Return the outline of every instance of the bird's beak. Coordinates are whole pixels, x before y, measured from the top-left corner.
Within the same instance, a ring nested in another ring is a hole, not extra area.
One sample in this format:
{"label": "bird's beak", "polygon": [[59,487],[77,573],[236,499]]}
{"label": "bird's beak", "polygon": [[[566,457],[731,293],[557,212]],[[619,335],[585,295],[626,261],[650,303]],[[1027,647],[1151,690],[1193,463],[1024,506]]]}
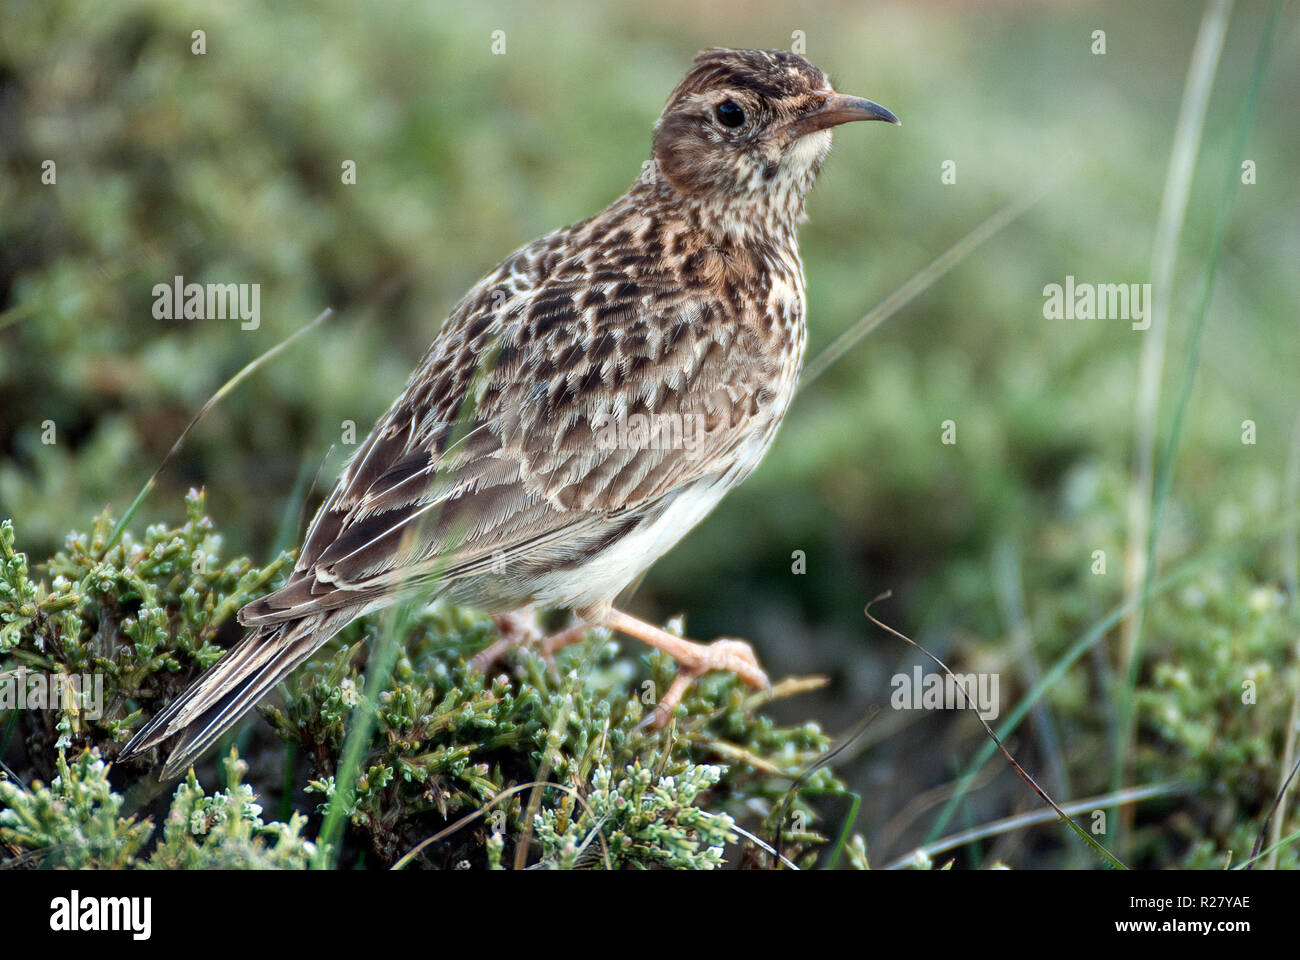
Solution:
{"label": "bird's beak", "polygon": [[880,120],[901,126],[901,121],[889,110],[870,100],[832,92],[826,95],[824,103],[812,112],[804,115],[787,125],[787,130],[799,137],[845,123],[855,121]]}

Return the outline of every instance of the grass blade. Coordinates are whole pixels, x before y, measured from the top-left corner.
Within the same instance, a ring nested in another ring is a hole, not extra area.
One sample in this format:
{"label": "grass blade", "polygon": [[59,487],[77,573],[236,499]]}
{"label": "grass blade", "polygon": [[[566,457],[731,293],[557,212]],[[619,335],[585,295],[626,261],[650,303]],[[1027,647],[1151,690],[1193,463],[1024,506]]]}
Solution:
{"label": "grass blade", "polygon": [[1118,692],[1116,737],[1112,789],[1117,791],[1124,783],[1134,730],[1134,704],[1144,611],[1145,584],[1149,583],[1157,528],[1152,522],[1153,475],[1156,425],[1178,245],[1188,205],[1192,180],[1210,95],[1226,33],[1232,5],[1231,0],[1210,0],[1205,10],[1191,58],[1176,127],[1157,224],[1152,257],[1152,305],[1150,327],[1145,332],[1140,359],[1135,414],[1134,471],[1128,502],[1128,537],[1124,578],[1125,598],[1132,603],[1132,611],[1123,624],[1119,658],[1121,685]]}
{"label": "grass blade", "polygon": [[312,321],[253,360],[223,384],[208,400],[184,429],[156,469],[112,531],[98,552],[98,558],[102,559],[119,539],[141,505],[155,486],[158,478],[192,431],[208,412],[258,369],[293,343],[317,327],[333,314],[332,308],[326,308]]}
{"label": "grass blade", "polygon": [[1029,210],[1054,188],[1056,181],[1047,181],[1034,190],[1012,201],[993,213],[966,235],[937,257],[837,337],[815,358],[806,365],[801,377],[800,390],[807,387],[847,353],[861,340],[916,297],[928,289],[979,247]]}

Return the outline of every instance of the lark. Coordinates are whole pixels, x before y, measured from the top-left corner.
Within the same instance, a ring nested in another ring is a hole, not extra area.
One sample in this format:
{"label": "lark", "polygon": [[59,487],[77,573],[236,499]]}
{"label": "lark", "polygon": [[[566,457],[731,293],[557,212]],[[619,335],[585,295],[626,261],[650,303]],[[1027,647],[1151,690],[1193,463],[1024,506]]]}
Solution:
{"label": "lark", "polygon": [[[247,636],[132,738],[120,755],[128,759],[177,736],[162,777],[177,775],[294,669],[351,621],[400,601],[439,598],[484,610],[509,624],[511,612],[534,607],[571,609],[578,625],[551,640],[551,649],[594,627],[610,628],[663,650],[679,664],[679,673],[648,720],[662,727],[695,677],[714,670],[730,671],[759,689],[769,684],[749,645],[733,638],[698,644],[615,609],[615,600],[754,470],[768,449],[792,399],[805,351],[805,287],[797,237],[808,194],[830,150],[833,128],[849,121],[899,121],[875,102],[837,93],[819,68],[789,52],[720,49],[703,52],[669,98],[653,130],[651,156],[628,191],[599,214],[538,239],[512,254],[475,285],[456,306],[396,400],[371,431],[316,514],[285,585],[239,611]],[[668,443],[635,429],[608,430],[610,423],[679,424]]]}

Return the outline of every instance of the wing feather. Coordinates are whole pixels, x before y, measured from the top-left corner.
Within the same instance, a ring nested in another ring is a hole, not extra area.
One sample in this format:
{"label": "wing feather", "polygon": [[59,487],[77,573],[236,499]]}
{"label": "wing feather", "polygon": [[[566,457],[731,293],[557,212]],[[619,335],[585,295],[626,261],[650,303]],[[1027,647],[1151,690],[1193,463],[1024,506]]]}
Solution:
{"label": "wing feather", "polygon": [[[337,607],[367,605],[410,586],[437,589],[483,573],[492,562],[507,561],[515,571],[573,553],[577,560],[609,544],[610,533],[653,513],[673,492],[708,476],[752,469],[782,412],[773,409],[774,358],[754,330],[739,322],[735,306],[710,289],[575,257],[553,264],[526,247],[468,294],[441,331],[399,398],[372,431],[313,521],[292,578],[282,589],[246,607],[240,618],[246,624],[267,624]],[[672,442],[635,432],[638,424],[668,424]],[[544,238],[543,255],[555,246]]]}

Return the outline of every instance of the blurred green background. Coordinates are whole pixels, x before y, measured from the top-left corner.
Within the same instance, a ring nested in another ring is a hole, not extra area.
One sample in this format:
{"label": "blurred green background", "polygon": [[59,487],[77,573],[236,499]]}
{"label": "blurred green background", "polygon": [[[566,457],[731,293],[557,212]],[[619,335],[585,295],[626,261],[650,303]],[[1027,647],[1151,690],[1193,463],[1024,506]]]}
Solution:
{"label": "blurred green background", "polygon": [[[1044,320],[1045,283],[1150,283],[1153,241],[1178,110],[1202,8],[1196,3],[438,4],[70,3],[4,0],[0,50],[0,515],[15,518],[19,548],[39,560],[108,505],[120,516],[198,407],[235,371],[330,306],[340,315],[259,372],[208,416],[163,476],[136,523],[180,517],[184,489],[203,485],[229,551],[264,560],[289,545],[345,458],[344,420],[363,434],[388,405],[459,295],[513,248],[609,203],[636,177],[658,109],[701,47],[790,47],[798,38],[839,89],[882,102],[906,125],[844,128],[812,198],[801,238],[808,282],[810,357],[990,213],[1045,181],[1057,184],[1038,204],[863,341],[799,396],[766,463],[647,577],[631,608],[654,618],[684,613],[691,636],[746,636],[772,675],[826,673],[829,689],[773,708],[844,732],[876,703],[885,709],[840,769],[865,799],[858,819],[877,865],[905,854],[935,829],[939,805],[986,739],[967,713],[889,710],[890,677],[924,660],[863,618],[866,600],[894,591],[874,612],[962,671],[998,672],[1004,716],[1066,648],[1121,601],[1141,333],[1122,320]],[[1138,808],[1123,848],[1141,864],[1211,866],[1246,855],[1279,785],[1298,702],[1287,463],[1300,409],[1300,203],[1300,24],[1293,6],[1281,19],[1248,148],[1258,183],[1232,186],[1234,201],[1160,533],[1159,570],[1201,561],[1205,570],[1153,601],[1145,621],[1134,766],[1123,782],[1180,784]],[[1211,96],[1178,259],[1156,436],[1167,437],[1220,199],[1269,5],[1236,3]],[[1062,800],[1097,795],[1115,786],[1120,635],[1115,630],[1063,676],[1012,742],[1018,757]],[[261,284],[261,328],[244,332],[236,320],[154,320],[151,288],[179,274],[188,281]],[[1092,864],[1055,825],[964,848],[960,863]],[[1016,775],[995,759],[944,830],[1042,807]],[[1258,667],[1259,702],[1241,705],[1240,674]],[[940,443],[940,422],[956,421],[958,443]],[[57,162],[57,184],[41,184],[42,161]],[[1107,574],[1092,574],[1093,550],[1107,551]],[[206,54],[191,53],[193,30],[206,31]],[[356,185],[340,182],[345,160],[356,161]],[[1106,31],[1106,55],[1090,52],[1096,29]],[[321,480],[305,509],[301,494],[320,468]],[[1245,419],[1256,423],[1257,443],[1241,443]],[[40,442],[45,420],[55,422],[57,443]],[[805,551],[807,573],[791,572],[794,551]],[[940,182],[944,161],[955,162],[956,183]]]}

